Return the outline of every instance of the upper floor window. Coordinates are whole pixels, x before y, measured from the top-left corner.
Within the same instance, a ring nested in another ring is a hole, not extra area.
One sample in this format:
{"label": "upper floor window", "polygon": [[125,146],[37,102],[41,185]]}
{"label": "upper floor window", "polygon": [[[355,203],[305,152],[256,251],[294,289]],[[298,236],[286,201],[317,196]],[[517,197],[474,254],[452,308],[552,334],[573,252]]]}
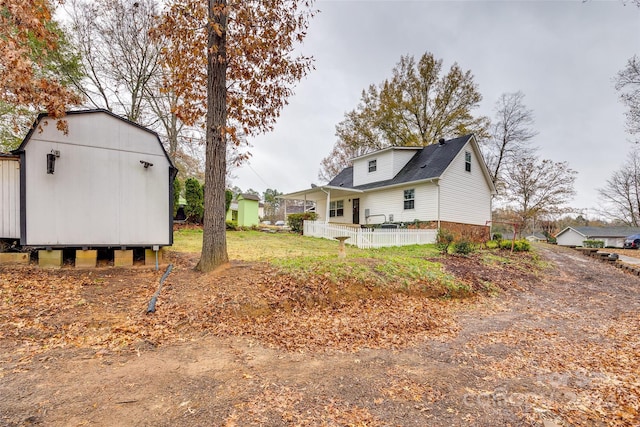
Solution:
{"label": "upper floor window", "polygon": [[406,210],[410,209],[414,209],[415,197],[415,189],[407,189],[409,190],[404,190],[404,209]]}
{"label": "upper floor window", "polygon": [[330,202],[330,206],[329,213],[330,217],[340,217],[344,216],[344,200],[336,200],[338,201],[334,201]]}
{"label": "upper floor window", "polygon": [[469,152],[465,152],[465,170],[468,172],[472,171],[471,170],[471,153]]}
{"label": "upper floor window", "polygon": [[371,174],[371,172],[375,172],[377,169],[377,160],[370,160],[368,163],[368,170]]}

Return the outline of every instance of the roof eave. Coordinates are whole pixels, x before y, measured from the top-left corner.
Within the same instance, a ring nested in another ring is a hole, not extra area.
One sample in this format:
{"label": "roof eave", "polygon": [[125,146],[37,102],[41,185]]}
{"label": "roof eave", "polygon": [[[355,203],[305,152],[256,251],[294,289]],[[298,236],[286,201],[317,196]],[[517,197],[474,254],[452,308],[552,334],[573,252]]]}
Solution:
{"label": "roof eave", "polygon": [[373,187],[361,190],[364,192],[368,192],[380,190],[384,189],[388,189],[400,187],[404,187],[413,185],[431,182],[438,182],[442,178],[438,177],[423,178],[424,179],[403,182],[380,186]]}
{"label": "roof eave", "polygon": [[326,185],[324,186],[320,186],[314,187],[306,190],[285,194],[277,197],[281,199],[292,200],[298,200],[302,199],[311,194],[321,192],[325,195],[322,198],[326,197],[326,192],[332,190],[341,191],[349,193],[361,194],[365,191],[349,187],[345,187],[331,186]]}

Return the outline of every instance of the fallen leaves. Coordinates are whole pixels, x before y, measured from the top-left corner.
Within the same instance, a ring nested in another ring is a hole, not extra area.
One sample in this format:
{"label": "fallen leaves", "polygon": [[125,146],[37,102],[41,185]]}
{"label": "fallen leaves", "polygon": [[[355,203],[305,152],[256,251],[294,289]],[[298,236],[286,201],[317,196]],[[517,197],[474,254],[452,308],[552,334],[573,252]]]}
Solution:
{"label": "fallen leaves", "polygon": [[291,351],[320,351],[328,349],[354,351],[363,348],[400,348],[437,335],[453,335],[457,329],[449,303],[415,293],[405,294],[401,288],[381,290],[358,282],[335,284],[325,277],[311,277],[305,281],[281,274],[263,264],[247,265],[242,264],[209,276],[196,273],[189,268],[178,267],[167,280],[158,301],[157,312],[152,315],[145,315],[146,300],[153,294],[161,273],[143,269],[119,270],[96,270],[88,273],[70,269],[47,271],[31,267],[0,270],[0,336],[15,342],[24,354],[36,354],[52,348],[73,347],[100,350],[105,348],[114,351],[133,348],[142,343],[155,345],[189,339],[206,334],[221,336],[251,336],[270,346]]}

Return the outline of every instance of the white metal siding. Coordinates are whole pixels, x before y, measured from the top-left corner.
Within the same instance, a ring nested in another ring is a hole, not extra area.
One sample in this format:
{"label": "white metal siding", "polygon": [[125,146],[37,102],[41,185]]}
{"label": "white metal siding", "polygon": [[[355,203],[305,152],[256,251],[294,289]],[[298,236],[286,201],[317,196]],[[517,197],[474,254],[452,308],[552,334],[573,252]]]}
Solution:
{"label": "white metal siding", "polygon": [[[440,220],[445,221],[469,224],[484,225],[491,219],[491,192],[489,184],[482,170],[478,152],[473,149],[471,144],[467,144],[458,154],[445,171],[440,182]],[[467,172],[465,168],[465,152],[471,152],[471,171]]]}
{"label": "white metal siding", "polygon": [[[137,127],[104,113],[91,113],[66,116],[69,128],[68,136],[58,131],[53,120],[41,132],[35,131],[26,147],[26,244],[37,246],[75,245],[86,246],[98,245],[129,246],[168,245],[170,241],[169,204],[169,163],[155,136]],[[60,150],[60,157],[55,160],[55,174],[46,174],[46,155],[53,150]],[[144,168],[141,160],[153,163],[152,167]]]}
{"label": "white metal siding", "polygon": [[[349,224],[353,223],[353,218],[352,205],[351,198],[346,196],[339,197],[332,197],[330,202],[341,200],[343,200],[343,216],[339,216],[329,217],[329,222],[334,223]],[[326,206],[326,199],[321,202],[323,211],[317,211],[321,220],[326,214],[325,210]]]}
{"label": "white metal siding", "polygon": [[18,159],[14,158],[0,158],[0,238],[16,239],[20,239],[20,163]]}
{"label": "white metal siding", "polygon": [[564,246],[582,246],[584,240],[588,240],[584,236],[578,233],[572,229],[568,229],[568,230],[557,236],[557,244]]}
{"label": "white metal siding", "polygon": [[411,159],[415,155],[417,150],[401,150],[392,150],[393,155],[392,166],[393,169],[392,174],[393,177],[397,175],[400,171]]}
{"label": "white metal siding", "polygon": [[607,237],[609,238],[600,238],[594,237],[596,238],[592,238],[592,240],[603,240],[604,242],[604,246],[607,247],[621,248],[623,247],[625,238]]}
{"label": "white metal siding", "polygon": [[[353,170],[353,182],[354,186],[362,185],[374,182],[387,180],[393,178],[393,150],[387,150],[376,155],[368,156],[364,158],[355,160]],[[376,160],[376,172],[371,172],[367,171],[370,160]]]}
{"label": "white metal siding", "polygon": [[[420,148],[410,149],[403,148],[399,149],[389,149],[354,160],[353,175],[353,185],[356,186],[392,179],[409,161]],[[377,168],[375,172],[369,172],[368,166],[370,160],[376,160],[376,166]]]}
{"label": "white metal siding", "polygon": [[[368,192],[360,198],[360,211],[363,219],[363,223],[374,224],[382,223],[385,219],[389,222],[391,214],[394,222],[412,222],[417,219],[421,221],[432,221],[437,220],[437,186],[433,183],[427,182],[371,192]],[[404,189],[415,189],[415,196],[414,209],[404,210]],[[369,209],[371,217],[367,221],[364,217],[365,209]]]}

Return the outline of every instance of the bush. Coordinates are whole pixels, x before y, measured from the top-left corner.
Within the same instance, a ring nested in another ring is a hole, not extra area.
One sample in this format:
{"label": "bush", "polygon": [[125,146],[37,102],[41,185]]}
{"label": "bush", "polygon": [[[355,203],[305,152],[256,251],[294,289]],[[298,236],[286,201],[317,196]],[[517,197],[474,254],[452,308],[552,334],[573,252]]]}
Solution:
{"label": "bush", "polygon": [[443,254],[447,254],[449,247],[452,244],[454,237],[452,233],[442,228],[438,230],[436,238],[436,248]]}
{"label": "bush", "polygon": [[588,248],[604,248],[604,241],[596,240],[586,240],[584,241],[583,242],[583,247]]}
{"label": "bush", "polygon": [[202,221],[204,210],[204,200],[203,187],[196,178],[190,178],[185,181],[185,193],[186,205],[184,209],[188,222],[201,223]]}
{"label": "bush", "polygon": [[453,246],[453,252],[457,254],[467,255],[475,250],[473,243],[467,240],[460,240],[462,241],[455,242]]}
{"label": "bush", "polygon": [[317,214],[314,212],[305,212],[298,214],[290,214],[287,219],[288,225],[291,229],[293,231],[301,234],[303,231],[303,222],[306,220],[312,220],[312,221],[317,219]]}
{"label": "bush", "polygon": [[497,241],[501,241],[503,237],[501,233],[494,233],[492,239]]}
{"label": "bush", "polygon": [[236,231],[238,227],[236,221],[226,221],[226,230],[232,231]]}
{"label": "bush", "polygon": [[[531,247],[530,242],[525,239],[516,240],[513,244],[513,252],[526,252],[530,251]],[[500,248],[502,249],[511,250],[512,244],[512,240],[504,240],[500,242]]]}
{"label": "bush", "polygon": [[180,194],[182,190],[182,182],[176,177],[173,182],[173,217],[175,217],[179,208],[179,202]]}
{"label": "bush", "polygon": [[500,248],[500,242],[496,240],[490,240],[486,242],[485,245],[487,249],[496,249]]}

